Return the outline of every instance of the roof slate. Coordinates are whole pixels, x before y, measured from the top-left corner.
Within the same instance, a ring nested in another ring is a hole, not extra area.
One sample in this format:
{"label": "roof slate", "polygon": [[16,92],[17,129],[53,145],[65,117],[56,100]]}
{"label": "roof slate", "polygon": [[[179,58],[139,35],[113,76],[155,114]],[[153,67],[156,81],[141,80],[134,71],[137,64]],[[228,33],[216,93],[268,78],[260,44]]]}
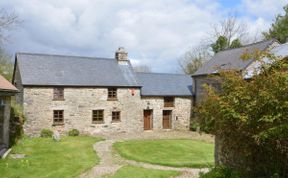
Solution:
{"label": "roof slate", "polygon": [[219,69],[224,70],[231,69],[240,70],[245,69],[252,61],[253,63],[253,59],[243,60],[241,58],[242,54],[246,52],[252,52],[256,49],[260,50],[264,50],[268,48],[269,46],[275,42],[278,42],[275,40],[267,40],[263,41],[251,44],[238,48],[233,49],[229,49],[216,53],[212,59],[208,61],[191,76],[193,76],[210,74],[217,73]]}
{"label": "roof slate", "polygon": [[192,96],[192,80],[191,76],[182,74],[174,74],[152,73],[136,73],[139,83],[143,86],[141,89],[141,95],[144,96]]}
{"label": "roof slate", "polygon": [[118,64],[117,59],[101,58],[95,58],[83,57],[71,56],[53,55],[41,54],[21,53],[17,53],[16,56],[18,66],[21,74],[22,84],[25,85],[32,85],[55,86],[103,86],[132,87],[132,86],[137,87],[139,86],[136,79],[135,74],[129,62],[125,64]]}

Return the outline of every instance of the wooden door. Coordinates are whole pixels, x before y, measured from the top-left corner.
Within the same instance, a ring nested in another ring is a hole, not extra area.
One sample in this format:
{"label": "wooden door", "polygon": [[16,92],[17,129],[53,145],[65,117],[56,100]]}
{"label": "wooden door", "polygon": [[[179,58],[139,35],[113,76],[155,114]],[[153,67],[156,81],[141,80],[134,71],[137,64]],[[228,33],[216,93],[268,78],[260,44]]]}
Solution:
{"label": "wooden door", "polygon": [[152,128],[152,110],[144,110],[144,130],[151,130]]}
{"label": "wooden door", "polygon": [[168,110],[164,110],[163,113],[163,129],[171,129],[171,121],[172,111]]}

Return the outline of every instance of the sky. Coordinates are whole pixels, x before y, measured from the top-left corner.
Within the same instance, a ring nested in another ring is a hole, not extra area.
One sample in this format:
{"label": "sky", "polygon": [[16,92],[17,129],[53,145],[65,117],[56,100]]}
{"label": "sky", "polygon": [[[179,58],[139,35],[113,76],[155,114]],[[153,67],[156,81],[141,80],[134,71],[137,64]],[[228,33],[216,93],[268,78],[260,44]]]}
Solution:
{"label": "sky", "polygon": [[143,0],[41,0],[0,0],[0,9],[13,10],[18,15],[22,22],[18,27],[9,31],[9,40],[4,45],[9,53],[22,52],[41,53],[114,58],[114,54],[118,47],[125,47],[129,54],[129,58],[133,65],[146,65],[150,67],[153,72],[176,73],[180,73],[179,61],[183,56],[186,51],[202,43],[208,38],[213,25],[222,20],[228,17],[229,14],[235,14],[237,18],[240,22],[246,23],[251,37],[261,38],[261,32],[267,30],[277,14],[283,13],[283,6],[287,4],[287,0]]}

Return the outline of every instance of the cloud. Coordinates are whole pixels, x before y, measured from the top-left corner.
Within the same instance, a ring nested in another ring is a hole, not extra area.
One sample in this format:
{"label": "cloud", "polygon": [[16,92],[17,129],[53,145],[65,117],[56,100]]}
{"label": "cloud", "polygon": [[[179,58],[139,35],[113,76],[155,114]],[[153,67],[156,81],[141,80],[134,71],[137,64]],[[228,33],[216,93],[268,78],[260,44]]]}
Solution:
{"label": "cloud", "polygon": [[[12,43],[6,45],[10,52],[22,51],[48,53],[105,57],[113,57],[115,50],[120,46],[127,47],[132,63],[150,65],[155,72],[175,72],[178,68],[178,58],[190,47],[201,43],[211,27],[211,25],[224,18],[229,9],[224,9],[218,1],[210,0],[148,0],[144,1],[136,0],[111,0],[107,1],[103,0],[48,0],[44,1],[40,0],[32,0],[26,1],[18,0],[0,1],[0,6],[9,9],[14,8],[19,15],[23,22],[20,27],[11,34],[12,38]],[[252,0],[243,0],[241,7],[247,6],[248,13],[258,18],[243,17],[252,26],[251,30],[257,31],[258,27],[265,28],[269,25],[270,21],[266,16],[261,17],[266,11],[257,14],[253,13],[254,5]],[[281,4],[277,3],[275,12]],[[261,3],[266,9],[267,4]]]}

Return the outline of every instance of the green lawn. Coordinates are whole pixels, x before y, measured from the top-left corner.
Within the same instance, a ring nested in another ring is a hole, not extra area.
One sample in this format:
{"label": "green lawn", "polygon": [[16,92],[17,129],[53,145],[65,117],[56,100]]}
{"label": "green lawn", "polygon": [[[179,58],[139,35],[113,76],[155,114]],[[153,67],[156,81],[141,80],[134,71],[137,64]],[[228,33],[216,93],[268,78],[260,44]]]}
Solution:
{"label": "green lawn", "polygon": [[178,140],[136,140],[132,141],[118,142],[114,144],[114,148],[119,152],[122,157],[133,160],[155,164],[177,167],[209,167],[213,165],[214,161],[214,145],[203,141],[191,140],[187,140],[182,139]]}
{"label": "green lawn", "polygon": [[180,172],[175,171],[171,171],[152,169],[147,169],[139,167],[129,166],[125,166],[121,168],[112,176],[109,178],[169,178],[173,176],[177,176],[181,174]]}
{"label": "green lawn", "polygon": [[100,161],[92,147],[94,143],[101,140],[100,138],[88,137],[78,137],[63,137],[60,142],[56,142],[49,138],[24,138],[19,142],[17,146],[13,147],[13,153],[22,153],[27,155],[27,157],[20,159],[16,159],[8,158],[4,160],[0,160],[0,177],[4,178],[69,178],[74,177],[78,175],[87,170]]}

